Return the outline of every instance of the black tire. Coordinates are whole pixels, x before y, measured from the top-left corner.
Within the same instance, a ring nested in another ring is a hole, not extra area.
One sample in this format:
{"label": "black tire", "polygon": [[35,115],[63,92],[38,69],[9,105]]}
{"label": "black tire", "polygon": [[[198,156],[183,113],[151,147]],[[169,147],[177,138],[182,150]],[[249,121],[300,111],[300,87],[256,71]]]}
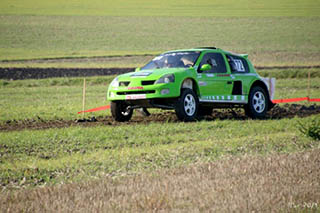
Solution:
{"label": "black tire", "polygon": [[131,119],[133,112],[133,110],[129,108],[128,107],[125,103],[126,102],[120,101],[112,101],[111,104],[111,112],[112,116],[116,121],[121,122],[129,121]]}
{"label": "black tire", "polygon": [[207,106],[200,106],[202,105],[199,106],[198,115],[201,116],[211,115],[213,110],[213,107]]}
{"label": "black tire", "polygon": [[248,104],[246,104],[244,108],[245,110],[245,114],[250,117],[254,119],[261,119],[265,118],[265,116],[269,108],[269,102],[267,92],[263,88],[259,86],[255,86],[250,90]]}
{"label": "black tire", "polygon": [[177,100],[176,104],[175,109],[176,114],[179,120],[184,121],[194,121],[196,118],[198,112],[199,102],[197,95],[195,94],[193,90],[189,89],[182,89],[181,95],[180,96]]}

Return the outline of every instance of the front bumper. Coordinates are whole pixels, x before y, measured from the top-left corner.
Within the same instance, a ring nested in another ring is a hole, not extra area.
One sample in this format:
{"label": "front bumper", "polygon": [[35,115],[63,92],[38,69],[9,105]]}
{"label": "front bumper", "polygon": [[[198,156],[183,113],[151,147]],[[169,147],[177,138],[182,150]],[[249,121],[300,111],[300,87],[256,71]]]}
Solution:
{"label": "front bumper", "polygon": [[125,100],[123,101],[136,100],[154,99],[163,98],[170,98],[179,97],[180,93],[179,87],[177,86],[173,83],[169,83],[165,84],[166,83],[162,84],[157,84],[145,86],[129,87],[109,87],[107,94],[107,99],[110,101]]}

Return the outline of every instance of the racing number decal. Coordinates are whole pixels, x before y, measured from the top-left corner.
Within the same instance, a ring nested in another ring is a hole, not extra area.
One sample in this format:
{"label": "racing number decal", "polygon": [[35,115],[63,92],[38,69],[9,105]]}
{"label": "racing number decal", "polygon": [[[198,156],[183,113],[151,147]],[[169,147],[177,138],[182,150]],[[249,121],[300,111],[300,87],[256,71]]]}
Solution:
{"label": "racing number decal", "polygon": [[244,66],[242,62],[242,60],[238,59],[234,59],[235,67],[236,65],[236,70],[239,72],[245,72],[245,70]]}

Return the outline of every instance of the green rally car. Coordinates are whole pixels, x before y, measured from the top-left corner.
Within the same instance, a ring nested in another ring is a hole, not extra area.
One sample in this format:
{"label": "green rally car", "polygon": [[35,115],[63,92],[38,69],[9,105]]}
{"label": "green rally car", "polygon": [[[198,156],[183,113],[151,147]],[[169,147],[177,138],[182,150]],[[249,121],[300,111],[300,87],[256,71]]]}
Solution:
{"label": "green rally car", "polygon": [[191,121],[196,119],[198,115],[204,115],[211,114],[213,108],[238,107],[243,107],[247,115],[253,118],[263,118],[268,110],[273,106],[272,100],[274,91],[274,79],[263,79],[256,72],[247,55],[234,54],[215,47],[201,47],[192,49],[170,51],[162,54],[156,57],[142,68],[137,68],[135,72],[128,73],[117,76],[110,84],[107,94],[107,99],[111,101],[111,111],[113,118],[117,121],[128,121],[132,116],[133,110],[140,108],[146,113],[148,113],[147,108],[173,109],[180,120],[185,121]]}

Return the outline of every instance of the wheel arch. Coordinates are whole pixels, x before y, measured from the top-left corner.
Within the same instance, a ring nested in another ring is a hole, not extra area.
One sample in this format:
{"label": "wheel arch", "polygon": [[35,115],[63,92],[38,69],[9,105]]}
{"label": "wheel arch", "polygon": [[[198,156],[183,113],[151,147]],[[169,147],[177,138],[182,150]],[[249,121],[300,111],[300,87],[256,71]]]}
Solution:
{"label": "wheel arch", "polygon": [[[200,96],[200,90],[198,85],[196,81],[195,80],[195,79],[188,77],[189,78],[185,78],[181,83],[180,88],[180,95],[182,90],[182,89],[187,88],[191,89],[195,92],[198,97]],[[191,87],[189,86],[192,85]]]}
{"label": "wheel arch", "polygon": [[259,80],[254,81],[252,84],[251,84],[249,93],[251,92],[252,88],[256,87],[254,86],[259,86],[263,88],[266,92],[268,96],[268,99],[270,99],[269,93],[268,89],[266,85],[263,81]]}
{"label": "wheel arch", "polygon": [[264,82],[260,80],[257,80],[253,82],[250,87],[249,93],[249,95],[253,87],[254,88],[255,86],[259,86],[263,88],[266,92],[267,98],[269,102],[268,107],[269,105],[268,110],[270,110],[274,105],[270,97],[269,91],[267,86]]}

